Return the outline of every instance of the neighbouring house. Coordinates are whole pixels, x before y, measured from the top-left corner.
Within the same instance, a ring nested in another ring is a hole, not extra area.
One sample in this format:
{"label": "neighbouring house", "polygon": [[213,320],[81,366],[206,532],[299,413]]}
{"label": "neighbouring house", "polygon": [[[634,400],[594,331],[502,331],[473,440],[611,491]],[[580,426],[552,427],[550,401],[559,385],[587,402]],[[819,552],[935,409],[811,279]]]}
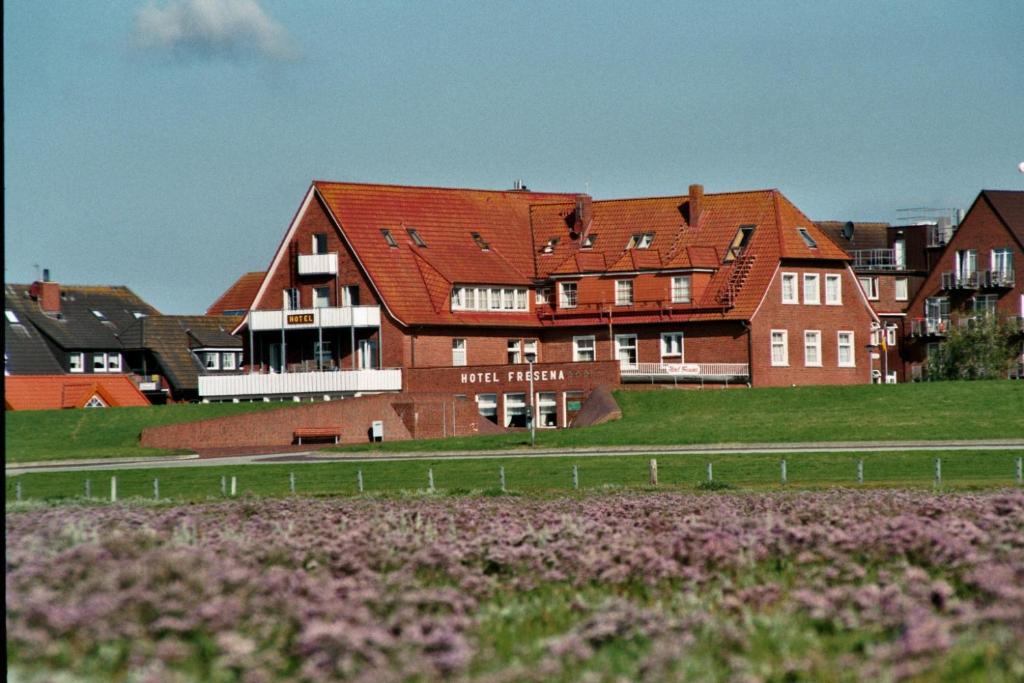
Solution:
{"label": "neighbouring house", "polygon": [[266,273],[260,271],[245,273],[239,278],[207,309],[206,315],[218,315],[239,316],[244,315],[249,309]]}
{"label": "neighbouring house", "polygon": [[699,184],[680,196],[597,201],[584,194],[397,186],[315,181],[309,188],[237,330],[245,346],[246,372],[230,376],[198,378],[203,400],[261,400],[345,397],[368,392],[433,391],[474,400],[482,415],[504,427],[523,426],[534,405],[539,427],[567,426],[593,386],[602,383],[791,385],[871,382],[871,359],[866,346],[876,317],[859,286],[848,255],[777,190],[706,194]]}
{"label": "neighbouring house", "polygon": [[996,316],[1007,319],[1022,332],[1019,362],[1012,374],[1018,377],[1024,375],[1024,248],[1024,191],[982,190],[955,231],[949,234],[938,259],[910,304],[904,333],[907,337],[905,351],[911,378],[915,380],[927,379],[927,357],[939,347],[953,325],[969,325],[980,316]]}
{"label": "neighbouring house", "polygon": [[146,406],[151,404],[128,375],[80,375],[58,374],[54,375],[13,375],[5,377],[4,388],[5,410],[45,410],[75,408],[93,408],[139,406]]}

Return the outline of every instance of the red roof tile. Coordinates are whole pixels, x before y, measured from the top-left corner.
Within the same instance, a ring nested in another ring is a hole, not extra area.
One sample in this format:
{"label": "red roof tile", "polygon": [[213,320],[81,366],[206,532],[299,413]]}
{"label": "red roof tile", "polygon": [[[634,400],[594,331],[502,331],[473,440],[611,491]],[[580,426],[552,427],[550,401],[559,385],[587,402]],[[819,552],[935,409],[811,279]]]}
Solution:
{"label": "red roof tile", "polygon": [[227,311],[244,311],[249,309],[265,276],[264,271],[245,273],[220,296],[206,311],[206,315],[223,315]]}
{"label": "red roof tile", "polygon": [[5,408],[9,410],[37,410],[71,408],[81,408],[96,394],[110,407],[151,405],[128,375],[13,375],[5,378]]}

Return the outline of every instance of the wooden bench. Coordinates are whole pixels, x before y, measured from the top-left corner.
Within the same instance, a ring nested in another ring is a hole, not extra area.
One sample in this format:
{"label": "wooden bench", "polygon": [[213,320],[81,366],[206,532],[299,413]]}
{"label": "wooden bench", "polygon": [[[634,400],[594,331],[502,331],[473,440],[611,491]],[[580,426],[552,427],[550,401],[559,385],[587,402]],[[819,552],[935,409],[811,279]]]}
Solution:
{"label": "wooden bench", "polygon": [[330,427],[304,427],[293,430],[293,438],[301,445],[304,439],[324,439],[333,438],[335,444],[339,443],[341,432],[340,428]]}

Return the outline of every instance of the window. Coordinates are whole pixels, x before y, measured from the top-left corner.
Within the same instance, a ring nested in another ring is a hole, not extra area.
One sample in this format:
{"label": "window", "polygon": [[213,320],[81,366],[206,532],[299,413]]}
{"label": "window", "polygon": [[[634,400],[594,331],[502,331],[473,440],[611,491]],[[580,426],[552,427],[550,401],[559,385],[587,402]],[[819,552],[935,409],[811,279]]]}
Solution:
{"label": "window", "polygon": [[204,367],[208,370],[220,370],[220,352],[204,352],[203,357]]}
{"label": "window", "polygon": [[552,296],[553,292],[551,287],[539,287],[535,293],[535,304],[540,305],[552,305]]}
{"label": "window", "polygon": [[375,369],[378,365],[378,350],[377,341],[370,339],[363,339],[358,341],[357,362],[359,369]]}
{"label": "window", "polygon": [[615,335],[615,341],[616,357],[619,361],[621,366],[636,366],[637,362],[637,336],[633,334]]}
{"label": "window", "polygon": [[756,226],[752,225],[741,225],[738,230],[726,254],[725,261],[729,262],[741,256],[749,245],[755,230]]}
{"label": "window", "polygon": [[559,283],[559,306],[562,308],[575,308],[577,305],[577,297],[578,283],[574,282]]}
{"label": "window", "polygon": [[222,368],[225,370],[236,370],[236,364],[237,354],[233,352],[227,352],[223,354],[223,359]]}
{"label": "window", "polygon": [[341,306],[355,306],[359,305],[359,289],[357,285],[348,285],[341,288],[341,295],[342,297]]}
{"label": "window", "polygon": [[104,408],[108,406],[99,396],[94,394],[89,400],[82,408]]}
{"label": "window", "polygon": [[837,361],[839,367],[855,367],[854,342],[854,333],[851,331],[838,331],[838,346]]}
{"label": "window", "polygon": [[797,281],[797,273],[782,273],[782,304],[799,304],[799,299]]}
{"label": "window", "polygon": [[464,310],[466,307],[466,296],[465,292],[466,288],[460,287],[453,287],[451,298],[451,306],[452,310]]}
{"label": "window", "polygon": [[821,331],[809,330],[805,332],[805,366],[812,367],[818,367],[822,366],[821,349]]}
{"label": "window", "polygon": [[407,232],[409,236],[415,245],[419,247],[424,248],[427,246],[425,242],[419,234],[417,230],[413,228],[407,228]]}
{"label": "window", "polygon": [[452,338],[452,366],[465,366],[467,363],[467,350],[466,339],[462,338]]}
{"label": "window", "polygon": [[538,340],[534,339],[527,340],[524,340],[523,349],[524,361],[529,362],[538,362]]}
{"label": "window", "polygon": [[293,310],[298,309],[300,305],[299,301],[299,290],[294,288],[287,288],[283,290],[283,305],[286,310]]}
{"label": "window", "polygon": [[479,232],[471,232],[471,236],[475,244],[483,251],[489,251],[489,245],[482,237]]}
{"label": "window", "polygon": [[514,290],[510,288],[506,288],[502,290],[502,301],[504,310],[513,310],[515,306],[514,303]]}
{"label": "window", "polygon": [[93,372],[101,373],[102,372],[107,372],[107,355],[104,353],[93,353]]}
{"label": "window", "polygon": [[527,290],[525,289],[517,288],[513,290],[515,305],[515,309],[519,311],[524,311],[528,310],[528,305]]}
{"label": "window", "polygon": [[539,392],[537,396],[537,426],[541,428],[553,428],[557,426],[557,404],[555,392]]}
{"label": "window", "polygon": [[526,394],[522,393],[510,393],[504,395],[504,426],[524,428],[527,426]]}
{"label": "window", "polygon": [[20,324],[20,322],[16,315],[14,311],[9,309],[5,310],[6,318],[10,323],[15,324]]}
{"label": "window", "polygon": [[107,356],[107,368],[108,372],[122,372],[122,357],[120,353],[109,353]]}
{"label": "window", "polygon": [[826,305],[842,305],[841,276],[837,274],[828,274],[825,276],[826,292]]}
{"label": "window", "polygon": [[897,342],[897,329],[895,325],[887,325],[885,328],[885,333],[886,343],[887,347],[895,347]]}
{"label": "window", "polygon": [[597,238],[597,234],[592,233],[584,237],[581,244],[581,249],[592,249],[595,243]]}
{"label": "window", "polygon": [[497,288],[456,286],[452,288],[451,301],[452,310],[463,310],[524,311],[528,310],[528,290],[524,288]]}
{"label": "window", "polygon": [[866,297],[870,300],[879,300],[878,277],[872,276],[863,276],[858,278]]}
{"label": "window", "polygon": [[476,395],[476,399],[479,414],[493,423],[497,424],[497,394],[490,393]]}
{"label": "window", "polygon": [[329,307],[330,303],[330,291],[329,287],[313,287],[313,308],[322,308]]}
{"label": "window", "polygon": [[906,267],[906,243],[904,239],[894,240],[893,247],[893,254],[894,268],[897,270],[904,270]]}
{"label": "window", "polygon": [[803,275],[804,305],[808,304],[815,305],[820,304],[819,277],[818,273],[806,273]]}
{"label": "window", "polygon": [[579,336],[573,338],[573,360],[576,362],[591,362],[596,360],[596,345],[594,336]]}
{"label": "window", "polygon": [[994,315],[996,311],[996,304],[999,296],[991,293],[986,295],[978,295],[973,298],[972,306],[973,312],[977,315]]}
{"label": "window", "polygon": [[788,366],[788,334],[786,330],[771,330],[771,366]]}
{"label": "window", "polygon": [[327,254],[328,243],[327,241],[327,233],[316,233],[312,235],[312,248],[314,254]]}
{"label": "window", "polygon": [[955,255],[955,260],[957,267],[958,280],[965,283],[972,281],[976,274],[977,268],[977,250],[973,249],[957,251]]}
{"label": "window", "polygon": [[[133,314],[133,315],[135,319],[141,319],[147,317],[147,314],[142,312],[136,311]],[[224,315],[228,314],[226,310]]]}
{"label": "window", "polygon": [[654,235],[653,233],[638,233],[631,236],[627,244],[626,249],[648,249],[651,245],[653,241]]}
{"label": "window", "polygon": [[1003,278],[1009,278],[1013,276],[1013,252],[1008,248],[992,249],[991,256],[991,270]]}
{"label": "window", "polygon": [[381,233],[383,236],[387,244],[391,248],[397,248],[398,244],[390,230],[386,229],[381,229]]}
{"label": "window", "polygon": [[487,291],[489,295],[489,301],[488,310],[501,310],[501,289],[490,289],[485,291]]}
{"label": "window", "polygon": [[925,302],[925,316],[928,322],[929,326],[938,325],[940,321],[946,321],[949,317],[950,306],[948,297],[928,297]]}
{"label": "window", "polygon": [[84,353],[80,352],[73,352],[69,354],[69,371],[73,373],[79,373],[84,372]]}
{"label": "window", "polygon": [[894,283],[894,297],[896,301],[908,301],[908,278],[895,278]]}
{"label": "window", "polygon": [[507,355],[509,364],[517,364],[521,363],[521,356],[520,339],[510,339],[507,343]]}
{"label": "window", "polygon": [[812,238],[807,229],[803,228],[798,228],[798,232],[807,247],[812,249],[816,249],[817,245],[816,241]]}
{"label": "window", "polygon": [[542,249],[543,254],[551,254],[554,250],[560,240],[557,236],[552,238],[550,238]]}
{"label": "window", "polygon": [[662,358],[671,357],[678,357],[681,362],[683,355],[683,332],[661,333],[661,354]]}
{"label": "window", "polygon": [[633,305],[633,281],[629,280],[620,280],[616,282],[615,288],[616,296],[616,305],[621,306]]}
{"label": "window", "polygon": [[[332,360],[331,341],[322,341],[324,342],[316,341],[313,342],[313,358],[316,363],[317,361],[318,366],[330,364]],[[230,369],[225,365],[225,369]]]}
{"label": "window", "polygon": [[102,312],[98,310],[92,310],[93,315],[98,319],[101,321],[107,321],[107,319],[103,312]]}
{"label": "window", "polygon": [[671,301],[674,303],[691,303],[691,275],[682,275],[672,277]]}

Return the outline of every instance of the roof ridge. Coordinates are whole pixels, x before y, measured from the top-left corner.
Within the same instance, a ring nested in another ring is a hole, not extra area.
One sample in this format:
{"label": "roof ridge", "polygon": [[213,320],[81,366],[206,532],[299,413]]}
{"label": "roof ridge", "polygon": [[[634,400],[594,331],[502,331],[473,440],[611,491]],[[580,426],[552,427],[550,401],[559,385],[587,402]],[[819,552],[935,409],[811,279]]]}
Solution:
{"label": "roof ridge", "polygon": [[[688,194],[680,195],[658,195],[652,196],[630,197],[613,198],[609,199],[593,200],[593,203],[606,203],[636,201],[649,201],[673,199],[690,199]],[[767,189],[747,190],[739,190],[723,192],[705,193],[703,198],[733,195],[741,195],[777,192],[777,188],[765,188]]]}
{"label": "roof ridge", "polygon": [[544,197],[574,197],[581,193],[575,192],[545,192],[529,190],[501,189],[491,189],[464,187],[400,184],[340,181],[335,181],[319,179],[315,179],[311,181],[315,185],[333,185],[403,189],[439,190],[503,194],[512,194],[516,196],[527,196],[534,195]]}

